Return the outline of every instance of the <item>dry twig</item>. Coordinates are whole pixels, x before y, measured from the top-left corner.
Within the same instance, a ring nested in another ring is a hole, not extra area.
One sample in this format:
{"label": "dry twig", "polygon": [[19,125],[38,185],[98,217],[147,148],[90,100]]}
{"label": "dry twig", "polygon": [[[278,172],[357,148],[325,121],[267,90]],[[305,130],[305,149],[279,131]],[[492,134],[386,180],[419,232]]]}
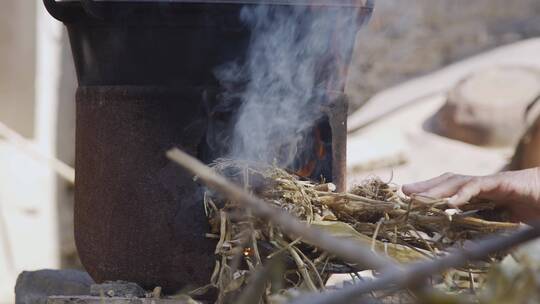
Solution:
{"label": "dry twig", "polygon": [[272,222],[288,233],[295,235],[324,250],[330,252],[343,259],[370,269],[396,268],[397,267],[393,261],[373,253],[370,249],[363,246],[359,246],[357,242],[338,239],[318,229],[310,229],[309,226],[284,211],[269,205],[265,202],[247,193],[239,187],[231,183],[195,158],[176,148],[167,152],[168,158],[172,160],[196,176],[201,180],[209,187],[223,194],[233,201],[238,202],[250,208],[254,214],[261,218]]}
{"label": "dry twig", "polygon": [[[355,272],[362,269],[377,269],[381,275],[377,280],[367,282],[335,292],[314,293],[310,296],[300,298],[298,303],[345,303],[353,299],[363,298],[366,293],[383,288],[403,288],[449,268],[466,266],[468,273],[484,271],[485,267],[481,265],[465,265],[468,261],[483,257],[523,241],[532,235],[521,236],[520,232],[507,238],[481,242],[481,247],[473,246],[425,263],[426,258],[439,256],[451,246],[460,247],[464,241],[493,233],[517,229],[517,224],[487,220],[479,215],[479,211],[491,210],[491,204],[474,205],[471,211],[449,217],[444,210],[448,208],[446,201],[427,198],[405,198],[399,195],[396,186],[373,179],[353,189],[352,193],[334,193],[331,184],[318,184],[303,180],[281,169],[259,164],[229,160],[219,160],[210,168],[178,149],[167,152],[168,157],[195,175],[209,187],[225,197],[220,197],[207,192],[204,198],[205,210],[215,236],[220,235],[216,253],[222,258],[216,264],[217,271],[210,282],[221,291],[217,302],[221,303],[235,294],[231,293],[247,286],[245,282],[257,277],[255,269],[262,265],[261,256],[265,259],[278,253],[285,255],[288,262],[296,265],[296,269],[283,274],[285,280],[297,288],[318,291],[324,290],[324,279],[333,272]],[[384,256],[390,256],[400,262],[414,262],[403,270]],[[448,282],[449,286],[463,286],[463,279],[457,278],[460,283]],[[273,294],[267,289],[264,293],[266,302]],[[240,259],[245,264],[238,269]],[[470,288],[470,276],[465,280]],[[259,252],[259,245],[262,249],[263,256]]]}
{"label": "dry twig", "polygon": [[403,269],[393,269],[388,271],[384,271],[379,278],[367,282],[346,287],[338,291],[306,295],[291,302],[291,304],[324,304],[331,303],[335,304],[350,303],[367,293],[373,291],[388,288],[404,288],[418,283],[432,275],[440,273],[446,269],[460,267],[471,261],[482,259],[493,253],[509,249],[534,239],[540,237],[540,223],[535,223],[531,228],[527,228],[516,232],[508,236],[503,236],[491,237],[473,244],[468,248],[462,248],[441,258],[426,262],[411,265]]}

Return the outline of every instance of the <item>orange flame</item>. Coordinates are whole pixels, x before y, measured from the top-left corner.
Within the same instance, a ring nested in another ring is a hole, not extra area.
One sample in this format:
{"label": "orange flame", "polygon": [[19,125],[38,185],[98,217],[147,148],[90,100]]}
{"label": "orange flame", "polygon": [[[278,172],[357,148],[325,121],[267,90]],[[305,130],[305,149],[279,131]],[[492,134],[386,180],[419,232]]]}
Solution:
{"label": "orange flame", "polygon": [[299,176],[306,178],[310,177],[316,169],[318,160],[322,160],[326,156],[326,152],[319,127],[314,130],[315,143],[314,146],[314,156],[300,169],[295,173]]}

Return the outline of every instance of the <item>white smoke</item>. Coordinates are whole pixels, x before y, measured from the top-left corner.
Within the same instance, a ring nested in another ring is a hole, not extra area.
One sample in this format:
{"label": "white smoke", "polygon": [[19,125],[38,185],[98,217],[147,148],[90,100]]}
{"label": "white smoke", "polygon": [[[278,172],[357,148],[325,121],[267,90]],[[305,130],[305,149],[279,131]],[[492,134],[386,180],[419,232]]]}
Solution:
{"label": "white smoke", "polygon": [[269,163],[275,162],[279,165],[285,167],[291,164],[297,152],[298,145],[307,130],[322,116],[321,107],[327,101],[321,93],[330,90],[342,91],[346,72],[362,16],[357,7],[326,7],[257,5],[243,7],[240,18],[251,28],[252,35],[245,63],[234,62],[223,65],[216,70],[216,75],[224,87],[231,83],[243,83],[243,90],[239,92],[230,91],[228,98],[241,98],[242,104],[235,124],[230,153],[233,158],[261,161]]}

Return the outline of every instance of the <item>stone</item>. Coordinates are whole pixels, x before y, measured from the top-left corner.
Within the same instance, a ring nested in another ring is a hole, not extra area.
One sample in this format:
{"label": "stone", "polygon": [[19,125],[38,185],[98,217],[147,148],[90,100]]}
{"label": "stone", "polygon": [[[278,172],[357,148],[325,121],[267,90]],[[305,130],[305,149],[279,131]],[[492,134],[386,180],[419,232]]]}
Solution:
{"label": "stone", "polygon": [[47,304],[194,304],[198,303],[190,299],[165,299],[143,298],[128,298],[116,297],[108,298],[89,296],[54,296],[49,298]]}
{"label": "stone", "polygon": [[142,298],[146,297],[146,291],[139,286],[135,283],[128,282],[122,281],[110,281],[100,284],[95,284],[90,287],[90,295],[100,297],[113,297],[136,298]]}
{"label": "stone", "polygon": [[77,270],[47,270],[29,271],[24,271],[18,276],[15,289],[16,304],[43,304],[47,303],[47,297],[55,295],[89,295],[91,286],[94,282],[89,275],[85,272]]}

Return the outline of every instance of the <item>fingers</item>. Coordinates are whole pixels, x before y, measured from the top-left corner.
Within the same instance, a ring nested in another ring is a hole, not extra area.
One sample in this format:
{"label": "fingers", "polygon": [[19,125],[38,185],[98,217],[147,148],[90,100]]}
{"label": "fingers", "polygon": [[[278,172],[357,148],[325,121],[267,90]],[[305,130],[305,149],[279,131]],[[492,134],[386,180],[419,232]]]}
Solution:
{"label": "fingers", "polygon": [[408,195],[416,194],[422,196],[433,198],[441,198],[450,197],[449,204],[457,207],[466,203],[475,197],[492,190],[498,185],[496,177],[476,177],[447,173],[435,178],[427,181],[403,186],[402,191]]}
{"label": "fingers", "polygon": [[441,198],[450,197],[456,194],[466,183],[470,181],[472,177],[457,175],[455,175],[431,188],[430,189],[419,194],[426,197],[435,198]]}
{"label": "fingers", "polygon": [[445,173],[438,177],[425,181],[409,184],[403,185],[402,189],[403,193],[407,195],[423,193],[449,179],[455,175],[451,173]]}
{"label": "fingers", "polygon": [[491,192],[499,186],[500,182],[496,177],[476,177],[471,179],[460,187],[460,188],[454,195],[449,198],[448,204],[453,206],[458,207],[465,204],[471,200],[472,198],[479,197],[483,194]]}
{"label": "fingers", "polygon": [[485,199],[506,207],[521,219],[526,219],[530,217],[538,218],[540,214],[540,170],[534,168],[532,171],[528,170],[502,172],[487,176],[480,176],[476,177],[450,174],[444,174],[436,178],[422,182],[402,186],[402,191],[408,195],[416,194],[427,197],[436,198],[441,198],[450,197],[448,201],[449,205],[458,208],[474,199]]}

